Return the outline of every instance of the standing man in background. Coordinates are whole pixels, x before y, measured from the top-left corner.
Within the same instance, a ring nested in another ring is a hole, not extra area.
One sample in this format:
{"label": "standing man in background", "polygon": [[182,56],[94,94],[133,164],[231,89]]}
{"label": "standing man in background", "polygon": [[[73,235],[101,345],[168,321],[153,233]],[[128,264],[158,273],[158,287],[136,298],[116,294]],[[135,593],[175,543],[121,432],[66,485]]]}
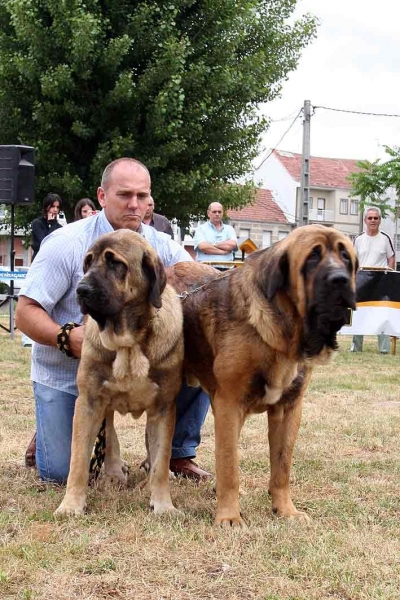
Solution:
{"label": "standing man in background", "polygon": [[196,252],[197,261],[201,262],[208,261],[233,261],[234,257],[233,253],[237,248],[237,239],[235,231],[232,226],[223,223],[222,219],[223,215],[223,208],[221,204],[217,202],[213,202],[208,206],[207,215],[210,220],[196,228],[194,239],[194,248]]}
{"label": "standing man in background", "polygon": [[[356,238],[354,245],[359,261],[359,266],[364,268],[373,267],[378,267],[395,269],[395,254],[392,242],[389,236],[385,233],[380,231],[381,217],[381,212],[379,208],[375,207],[367,207],[364,212],[364,222],[367,230]],[[378,341],[379,350],[381,354],[388,354],[390,351],[390,337],[385,334],[378,334]],[[363,335],[354,335],[350,349],[351,352],[362,352],[363,346]]]}
{"label": "standing man in background", "polygon": [[143,221],[144,224],[154,227],[157,231],[165,233],[171,236],[173,240],[173,230],[170,221],[166,217],[156,213],[154,213],[154,199],[150,196],[145,214]]}

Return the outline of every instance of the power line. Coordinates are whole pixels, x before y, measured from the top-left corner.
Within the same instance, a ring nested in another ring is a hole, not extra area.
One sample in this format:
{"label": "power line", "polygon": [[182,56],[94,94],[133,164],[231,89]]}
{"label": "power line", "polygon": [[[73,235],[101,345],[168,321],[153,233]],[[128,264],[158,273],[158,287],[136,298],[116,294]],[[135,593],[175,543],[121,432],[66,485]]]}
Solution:
{"label": "power line", "polygon": [[272,148],[268,154],[262,161],[258,167],[256,167],[255,171],[256,171],[261,168],[261,167],[268,159],[277,148],[291,129],[303,110],[303,108],[301,108],[298,112],[296,116],[288,128],[284,133],[274,148]]}
{"label": "power line", "polygon": [[271,119],[270,121],[271,123],[275,123],[279,122],[286,121],[290,120],[296,113],[296,111],[293,111],[293,112],[286,116],[278,119]]}
{"label": "power line", "polygon": [[313,110],[320,109],[332,111],[354,114],[371,116],[384,117],[391,117],[400,118],[400,114],[391,114],[381,113],[367,112],[351,110],[334,108],[330,107],[320,106],[313,106]]}

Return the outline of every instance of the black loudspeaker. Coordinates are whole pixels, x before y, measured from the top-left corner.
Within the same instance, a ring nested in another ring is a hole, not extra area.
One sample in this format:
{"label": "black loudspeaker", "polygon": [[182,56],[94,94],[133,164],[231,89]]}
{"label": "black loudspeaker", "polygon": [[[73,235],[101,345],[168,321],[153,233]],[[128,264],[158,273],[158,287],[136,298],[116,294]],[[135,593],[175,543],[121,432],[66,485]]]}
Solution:
{"label": "black loudspeaker", "polygon": [[0,145],[0,204],[8,204],[19,205],[32,204],[34,200],[35,168],[35,152],[34,147],[18,145]]}

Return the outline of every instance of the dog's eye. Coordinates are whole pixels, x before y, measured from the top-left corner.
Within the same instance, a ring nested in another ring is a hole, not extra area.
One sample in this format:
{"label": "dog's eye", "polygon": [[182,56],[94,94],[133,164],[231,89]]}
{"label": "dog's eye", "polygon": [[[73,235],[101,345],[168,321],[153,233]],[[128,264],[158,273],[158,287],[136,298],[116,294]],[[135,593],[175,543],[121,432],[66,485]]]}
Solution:
{"label": "dog's eye", "polygon": [[93,256],[92,254],[88,254],[84,259],[83,270],[85,274],[90,267],[93,261]]}
{"label": "dog's eye", "polygon": [[110,269],[116,273],[118,277],[122,278],[121,279],[125,277],[127,272],[127,268],[125,264],[116,258],[114,254],[111,252],[106,252],[105,254],[105,258]]}
{"label": "dog's eye", "polygon": [[318,247],[313,248],[312,252],[309,255],[307,259],[307,263],[313,264],[317,264],[320,262],[322,254],[320,246],[316,246]]}
{"label": "dog's eye", "polygon": [[340,250],[340,257],[345,263],[349,263],[351,259],[350,260],[350,256],[346,249],[343,247],[341,247]]}

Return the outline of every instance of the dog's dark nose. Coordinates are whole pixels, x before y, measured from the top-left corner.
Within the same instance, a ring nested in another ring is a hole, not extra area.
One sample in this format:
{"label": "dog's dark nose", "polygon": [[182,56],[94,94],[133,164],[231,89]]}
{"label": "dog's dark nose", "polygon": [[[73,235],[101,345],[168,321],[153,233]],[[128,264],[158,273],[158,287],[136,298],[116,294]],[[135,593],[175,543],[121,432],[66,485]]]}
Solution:
{"label": "dog's dark nose", "polygon": [[92,290],[91,286],[87,283],[85,281],[81,281],[78,286],[76,291],[79,298],[85,298],[89,296]]}
{"label": "dog's dark nose", "polygon": [[349,283],[350,279],[350,277],[348,273],[344,270],[335,270],[337,271],[330,272],[327,277],[327,283],[328,283],[335,286],[343,286]]}

